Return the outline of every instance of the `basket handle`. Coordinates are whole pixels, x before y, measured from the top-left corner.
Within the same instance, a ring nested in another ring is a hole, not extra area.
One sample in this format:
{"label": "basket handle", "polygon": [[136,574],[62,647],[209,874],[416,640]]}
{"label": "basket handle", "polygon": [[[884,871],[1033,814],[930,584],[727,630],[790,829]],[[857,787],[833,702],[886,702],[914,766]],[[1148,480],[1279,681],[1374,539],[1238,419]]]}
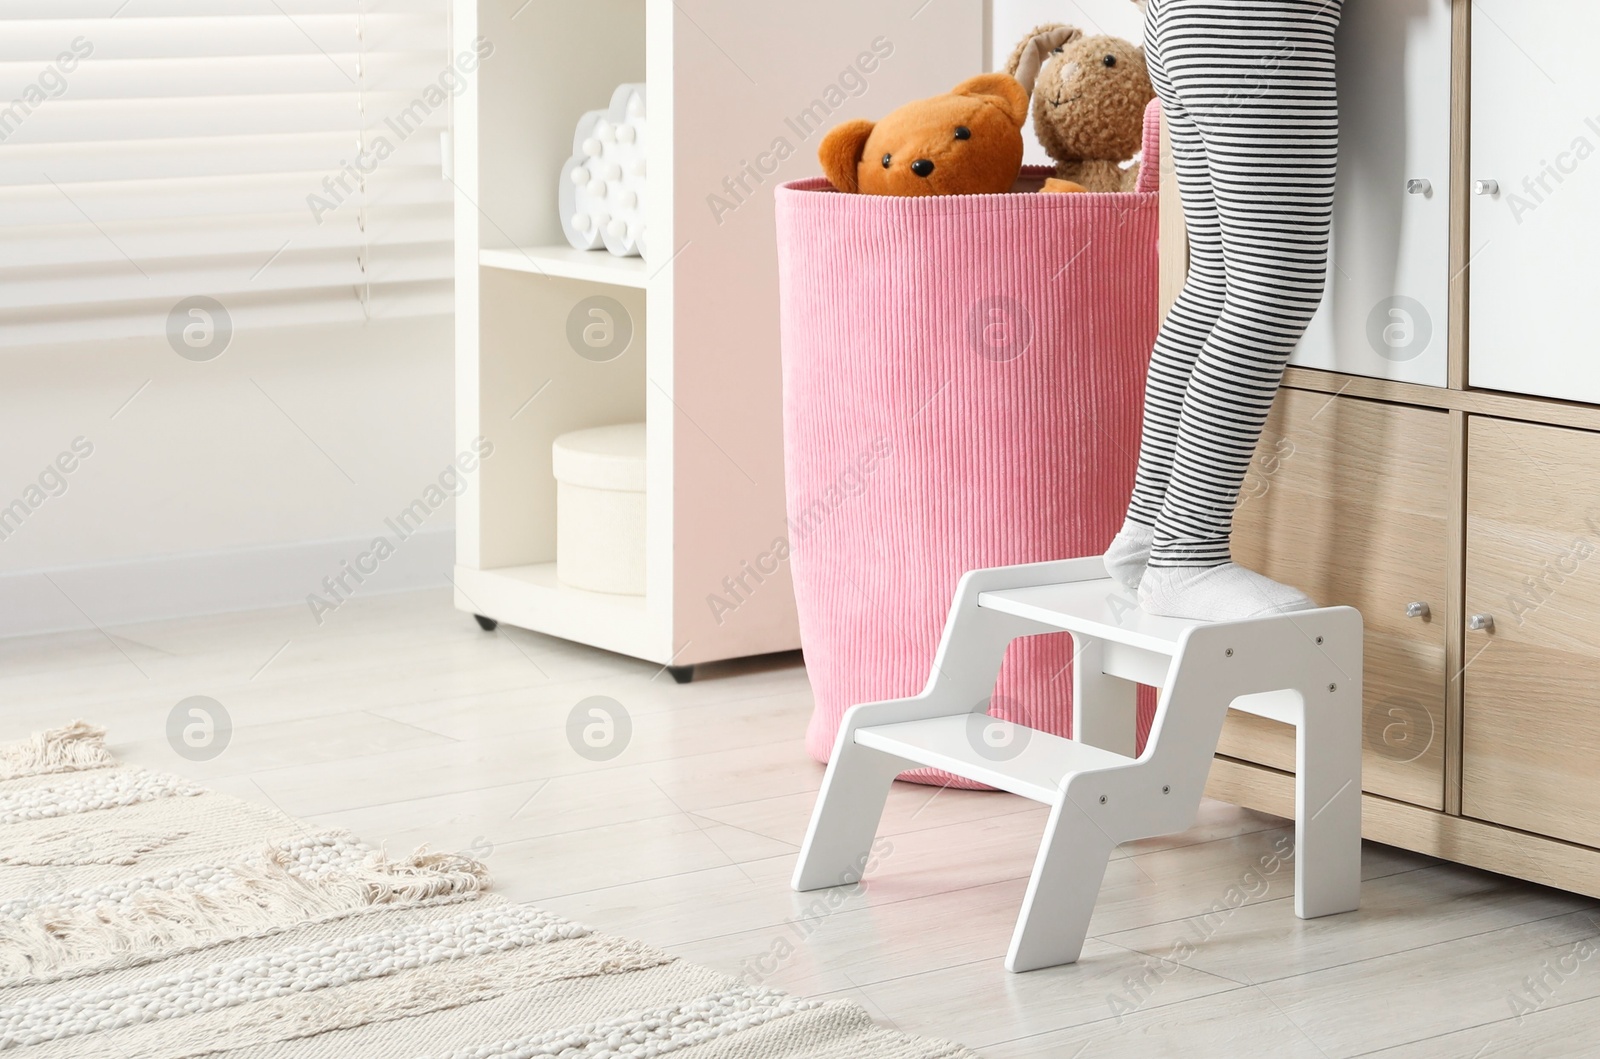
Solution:
{"label": "basket handle", "polygon": [[1141,193],[1158,192],[1161,166],[1160,141],[1161,119],[1161,107],[1159,99],[1152,99],[1144,112],[1143,139],[1140,169],[1136,190]]}

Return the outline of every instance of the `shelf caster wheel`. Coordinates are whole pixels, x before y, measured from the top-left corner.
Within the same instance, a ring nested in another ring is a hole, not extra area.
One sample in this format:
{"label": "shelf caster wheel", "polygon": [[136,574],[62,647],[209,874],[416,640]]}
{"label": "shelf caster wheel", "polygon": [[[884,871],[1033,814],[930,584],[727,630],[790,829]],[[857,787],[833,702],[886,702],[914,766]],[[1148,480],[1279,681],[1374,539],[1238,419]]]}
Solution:
{"label": "shelf caster wheel", "polygon": [[694,676],[695,667],[692,664],[683,666],[674,666],[670,665],[665,668],[677,684],[686,684],[691,682]]}
{"label": "shelf caster wheel", "polygon": [[490,632],[494,631],[497,627],[499,623],[497,619],[487,617],[480,614],[475,614],[474,619],[482,630]]}

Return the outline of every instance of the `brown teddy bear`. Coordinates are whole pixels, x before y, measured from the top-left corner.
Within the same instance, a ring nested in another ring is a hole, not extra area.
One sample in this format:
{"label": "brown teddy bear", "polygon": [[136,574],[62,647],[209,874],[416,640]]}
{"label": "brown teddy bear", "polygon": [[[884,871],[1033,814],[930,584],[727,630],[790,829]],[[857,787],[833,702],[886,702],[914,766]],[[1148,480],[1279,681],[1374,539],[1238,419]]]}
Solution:
{"label": "brown teddy bear", "polygon": [[1005,67],[1032,94],[1034,127],[1037,137],[1056,164],[1056,179],[1046,183],[1045,191],[1087,190],[1094,192],[1134,191],[1138,180],[1138,163],[1126,169],[1121,165],[1142,147],[1142,121],[1145,107],[1155,95],[1142,49],[1123,39],[1107,36],[1085,37],[1079,29],[1061,24],[1046,24],[1035,28],[1017,44]]}
{"label": "brown teddy bear", "polygon": [[1020,171],[1023,154],[1022,128],[1028,118],[1029,92],[1009,73],[988,73],[969,78],[949,93],[906,104],[876,123],[858,118],[832,128],[819,145],[819,158],[825,174],[837,191],[856,193],[907,196],[1004,193],[1011,191]]}

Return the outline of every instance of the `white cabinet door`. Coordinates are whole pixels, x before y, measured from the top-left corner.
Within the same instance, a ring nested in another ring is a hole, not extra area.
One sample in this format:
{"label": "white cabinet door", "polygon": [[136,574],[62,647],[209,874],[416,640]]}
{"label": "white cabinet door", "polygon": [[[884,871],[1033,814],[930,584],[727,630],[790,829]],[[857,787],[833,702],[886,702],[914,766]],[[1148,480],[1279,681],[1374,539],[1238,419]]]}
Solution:
{"label": "white cabinet door", "polygon": [[1590,0],[1476,0],[1472,9],[1472,160],[1469,381],[1472,386],[1600,403],[1600,360],[1594,356],[1595,308],[1600,298],[1600,271],[1595,268],[1595,244],[1600,238],[1600,92],[1600,66],[1594,61],[1595,42],[1600,39],[1600,8]]}
{"label": "white cabinet door", "polygon": [[1447,384],[1451,25],[1451,0],[1345,0],[1337,42],[1341,127],[1341,147],[1331,263],[1325,300],[1291,362],[1297,365],[1435,386]]}

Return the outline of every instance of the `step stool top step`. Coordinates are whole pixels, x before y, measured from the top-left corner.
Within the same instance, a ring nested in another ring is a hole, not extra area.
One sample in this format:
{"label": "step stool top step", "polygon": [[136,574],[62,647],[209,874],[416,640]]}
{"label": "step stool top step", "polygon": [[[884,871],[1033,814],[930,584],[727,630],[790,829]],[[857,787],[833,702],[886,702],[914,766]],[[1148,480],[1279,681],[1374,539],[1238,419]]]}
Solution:
{"label": "step stool top step", "polygon": [[971,779],[1049,805],[1056,800],[1062,779],[1069,774],[1104,770],[1134,763],[1132,758],[981,714],[962,714],[929,719],[860,728],[855,731],[855,743]]}
{"label": "step stool top step", "polygon": [[1207,623],[1196,620],[1164,617],[1147,614],[1139,607],[1135,593],[1109,577],[1088,580],[984,592],[978,598],[979,607],[1004,612],[1062,629],[1169,655],[1176,653],[1179,639],[1187,629]]}

